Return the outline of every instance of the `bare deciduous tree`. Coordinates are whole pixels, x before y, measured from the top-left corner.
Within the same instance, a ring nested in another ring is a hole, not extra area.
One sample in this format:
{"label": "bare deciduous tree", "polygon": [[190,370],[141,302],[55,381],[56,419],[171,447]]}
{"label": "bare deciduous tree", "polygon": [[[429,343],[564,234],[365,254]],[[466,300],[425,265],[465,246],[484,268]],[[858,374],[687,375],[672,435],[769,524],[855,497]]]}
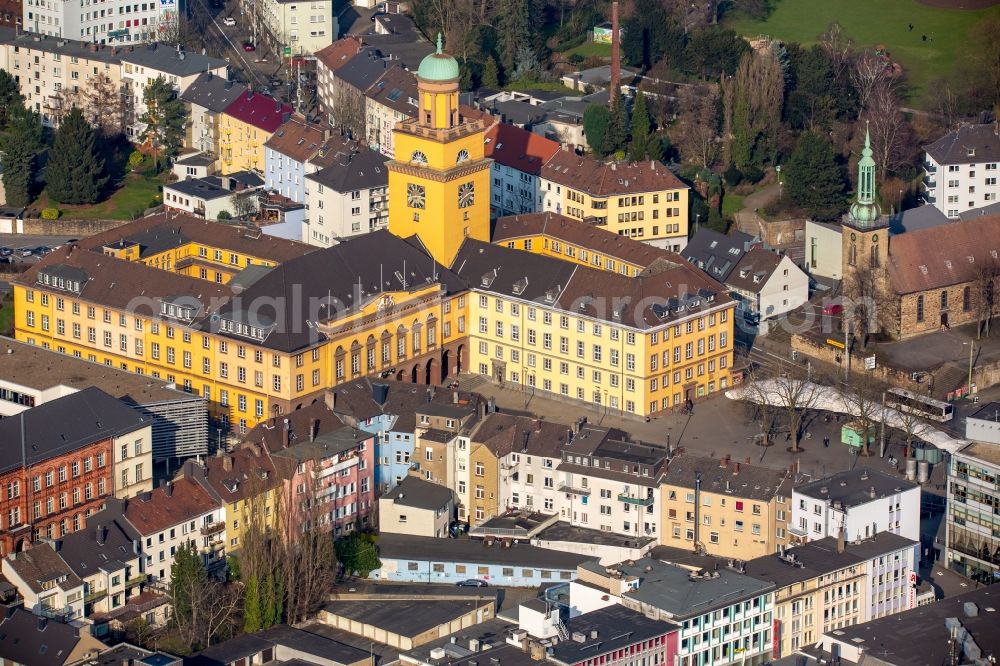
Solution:
{"label": "bare deciduous tree", "polygon": [[365,137],[366,123],[365,95],[341,81],[335,90],[329,112],[331,123],[336,127],[340,127],[349,131],[355,139]]}
{"label": "bare deciduous tree", "polygon": [[858,93],[860,109],[864,112],[868,107],[871,98],[875,91],[884,81],[892,76],[891,70],[883,57],[870,50],[864,50],[856,57],[851,73],[851,79]]}
{"label": "bare deciduous tree", "polygon": [[884,389],[871,374],[852,375],[850,385],[845,388],[842,394],[844,399],[852,413],[862,439],[862,446],[860,455],[867,457],[871,455],[870,448],[870,442],[883,418],[883,393]]}
{"label": "bare deciduous tree", "polygon": [[839,79],[850,65],[854,43],[845,33],[841,25],[837,22],[833,22],[819,38],[819,44],[829,59],[835,78]]}
{"label": "bare deciduous tree", "polygon": [[820,388],[817,384],[812,383],[800,367],[782,363],[765,373],[755,372],[747,389],[755,401],[770,404],[783,414],[787,425],[791,444],[789,451],[793,453],[801,452],[800,444],[803,433],[803,428],[810,411],[815,410],[819,402]]}
{"label": "bare deciduous tree", "polygon": [[715,129],[715,112],[717,96],[714,90],[707,86],[685,86],[680,89],[680,112],[674,134],[682,155],[685,159],[706,169],[710,168],[717,162],[721,149],[721,141]]}
{"label": "bare deciduous tree", "polygon": [[984,332],[989,337],[992,317],[996,314],[997,300],[997,284],[1000,279],[1000,262],[988,256],[977,261],[974,282],[971,286],[977,319],[977,338],[981,338]]}
{"label": "bare deciduous tree", "polygon": [[102,133],[108,136],[124,132],[126,120],[126,102],[118,87],[107,74],[99,74],[88,79],[88,86],[83,94],[84,100],[82,108],[88,121],[94,126],[100,129]]}
{"label": "bare deciduous tree", "polygon": [[848,268],[843,279],[843,291],[845,298],[843,321],[845,326],[853,326],[863,348],[867,347],[872,334],[882,330],[894,308],[894,300],[885,285],[885,270],[878,264],[874,264],[870,257],[853,257],[854,248],[848,248]]}
{"label": "bare deciduous tree", "polygon": [[869,97],[865,115],[871,135],[873,155],[878,167],[877,172],[880,178],[884,180],[891,172],[895,172],[904,165],[909,137],[909,129],[901,110],[897,89],[896,78],[886,78],[877,85]]}

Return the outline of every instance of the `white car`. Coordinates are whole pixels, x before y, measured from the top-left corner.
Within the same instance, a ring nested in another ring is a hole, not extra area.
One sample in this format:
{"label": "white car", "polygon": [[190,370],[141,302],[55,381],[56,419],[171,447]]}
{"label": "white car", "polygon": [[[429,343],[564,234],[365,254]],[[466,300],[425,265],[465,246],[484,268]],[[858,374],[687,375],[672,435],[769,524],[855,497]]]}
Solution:
{"label": "white car", "polygon": [[226,26],[232,27],[236,25],[236,20],[231,17],[227,17],[223,19],[223,24]]}

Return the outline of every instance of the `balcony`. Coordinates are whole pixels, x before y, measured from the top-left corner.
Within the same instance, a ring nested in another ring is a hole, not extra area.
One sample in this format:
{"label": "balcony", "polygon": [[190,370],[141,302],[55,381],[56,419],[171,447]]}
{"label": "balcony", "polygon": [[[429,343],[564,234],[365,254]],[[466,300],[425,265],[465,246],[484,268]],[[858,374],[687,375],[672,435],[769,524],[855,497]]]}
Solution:
{"label": "balcony", "polygon": [[588,496],[591,494],[591,490],[588,488],[579,488],[575,487],[565,484],[564,484],[559,487],[559,492],[562,492],[568,494],[583,496]]}
{"label": "balcony", "polygon": [[201,534],[207,536],[215,534],[220,532],[225,529],[225,522],[220,521],[206,525],[201,528]]}
{"label": "balcony", "polygon": [[937,172],[937,168],[933,163],[926,162],[922,165],[924,171],[928,174],[934,174]]}
{"label": "balcony", "polygon": [[144,584],[148,579],[148,575],[144,573],[140,573],[126,580],[124,587],[127,589],[140,585]]}
{"label": "balcony", "polygon": [[90,604],[100,600],[106,597],[108,593],[107,590],[100,590],[89,594],[84,597],[84,604]]}
{"label": "balcony", "polygon": [[655,500],[650,496],[643,497],[630,495],[628,494],[622,493],[618,495],[618,500],[627,504],[646,507],[651,506]]}

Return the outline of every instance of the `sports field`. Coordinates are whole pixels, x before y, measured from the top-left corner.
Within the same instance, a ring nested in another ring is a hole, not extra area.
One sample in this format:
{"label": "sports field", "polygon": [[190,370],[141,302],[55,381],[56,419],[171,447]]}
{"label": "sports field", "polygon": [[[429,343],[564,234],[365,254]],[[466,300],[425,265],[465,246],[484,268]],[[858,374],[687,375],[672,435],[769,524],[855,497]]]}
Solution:
{"label": "sports field", "polygon": [[[814,43],[830,23],[838,21],[858,46],[884,45],[894,60],[903,66],[910,86],[909,103],[917,106],[924,102],[924,92],[929,82],[949,74],[957,58],[962,57],[969,30],[975,23],[991,13],[1000,13],[1000,5],[974,10],[949,9],[920,3],[916,0],[780,0],[770,17],[762,22],[739,17],[729,20],[729,24],[739,33],[749,37],[761,35],[808,44]],[[948,4],[947,0],[930,0],[938,4]],[[982,6],[984,0],[970,0]],[[955,5],[964,4],[956,0]]]}

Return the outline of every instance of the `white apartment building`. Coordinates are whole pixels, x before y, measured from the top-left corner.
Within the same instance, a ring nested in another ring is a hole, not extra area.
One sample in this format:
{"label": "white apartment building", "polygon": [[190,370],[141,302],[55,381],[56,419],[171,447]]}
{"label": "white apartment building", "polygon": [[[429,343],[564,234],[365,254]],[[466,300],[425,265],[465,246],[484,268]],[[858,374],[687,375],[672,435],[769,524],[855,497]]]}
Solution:
{"label": "white apartment building", "polygon": [[786,255],[781,255],[757,246],[749,250],[740,260],[725,282],[731,290],[731,295],[738,301],[738,310],[747,320],[755,322],[777,318],[799,307],[809,300],[809,277]]}
{"label": "white apartment building", "polygon": [[26,30],[50,36],[73,39],[100,44],[123,44],[149,42],[164,38],[172,33],[178,20],[178,0],[152,0],[141,2],[127,2],[123,0],[82,0],[78,3],[59,0],[25,0],[22,11],[23,25]]}
{"label": "white apartment building", "polygon": [[865,561],[866,578],[863,597],[861,623],[901,612],[917,607],[916,592],[919,554],[916,543],[908,543],[891,552],[875,555]]}
{"label": "white apartment building", "polygon": [[276,51],[280,53],[286,48],[290,49],[292,55],[302,55],[311,56],[337,39],[339,31],[339,24],[334,13],[332,0],[311,0],[307,1],[289,0],[260,0],[261,21]]}
{"label": "white apartment building", "polygon": [[212,572],[222,568],[226,561],[226,526],[225,503],[216,501],[203,486],[190,478],[180,477],[151,491],[122,503],[109,505],[109,511],[119,512],[127,527],[140,544],[145,572],[151,581],[169,581],[175,555],[178,549],[192,543],[197,547],[207,570]]}
{"label": "white apartment building", "polygon": [[328,247],[350,237],[368,233],[385,228],[388,223],[388,172],[385,166],[386,157],[370,149],[345,155],[335,163],[305,177],[306,219],[302,241],[320,247]]}
{"label": "white apartment building", "polygon": [[78,99],[98,79],[110,81],[115,90],[121,88],[121,58],[124,51],[120,48],[23,32],[16,35],[12,32],[0,38],[0,67],[10,73],[18,83],[27,106],[40,114],[43,124],[50,127],[56,126],[67,100]]}
{"label": "white apartment building", "polygon": [[114,496],[120,498],[132,497],[153,489],[152,423],[131,432],[115,437],[112,442],[112,449],[116,473],[114,480]]}
{"label": "white apartment building", "polygon": [[968,210],[996,203],[1000,192],[998,163],[1000,163],[1000,127],[997,123],[987,124],[963,125],[924,148],[925,152],[924,199],[950,218],[958,218],[960,214]]}
{"label": "white apartment building", "polygon": [[190,53],[161,44],[154,43],[144,46],[127,50],[121,54],[122,68],[121,79],[127,93],[132,116],[126,128],[126,132],[129,137],[139,137],[145,128],[139,119],[148,111],[144,99],[144,91],[151,82],[161,77],[173,85],[179,97],[203,74],[209,73],[224,80],[228,79],[228,65],[225,61],[196,53]]}
{"label": "white apartment building", "polygon": [[919,542],[920,538],[920,487],[915,483],[878,471],[863,469],[855,469],[839,473],[792,489],[792,520],[788,525],[789,536],[800,542],[838,536],[842,528],[847,541],[863,540],[882,532],[889,532]]}
{"label": "white apartment building", "polygon": [[485,156],[493,161],[490,173],[490,204],[498,216],[517,215],[541,210],[540,174],[542,165],[560,150],[559,143],[510,124],[496,122],[485,134]]}
{"label": "white apartment building", "polygon": [[22,552],[13,552],[4,557],[0,566],[3,576],[16,587],[23,600],[24,608],[38,615],[63,618],[68,621],[82,619],[84,615],[84,583],[49,544],[45,543]]}
{"label": "white apartment building", "polygon": [[394,158],[394,131],[395,125],[416,115],[418,91],[414,74],[397,65],[393,65],[365,92],[366,135],[369,147],[390,158]]}

